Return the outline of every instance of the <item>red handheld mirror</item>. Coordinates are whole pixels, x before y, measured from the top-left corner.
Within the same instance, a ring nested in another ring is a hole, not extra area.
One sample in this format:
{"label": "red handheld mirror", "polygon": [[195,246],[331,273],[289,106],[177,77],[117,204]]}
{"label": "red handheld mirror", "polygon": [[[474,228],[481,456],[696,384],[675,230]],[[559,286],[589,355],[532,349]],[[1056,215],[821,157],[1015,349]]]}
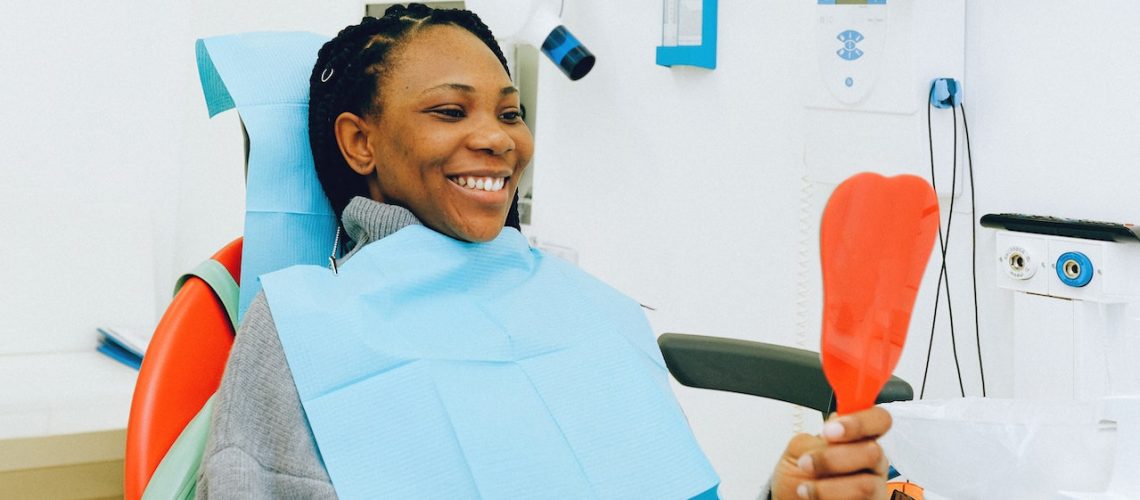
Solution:
{"label": "red handheld mirror", "polygon": [[902,175],[888,178],[874,173],[860,173],[841,183],[829,199],[822,218],[820,240],[823,287],[823,324],[821,346],[823,370],[835,392],[840,415],[872,407],[880,391],[891,375],[900,357],[917,292],[932,249],[939,224],[939,209],[936,195],[928,182],[916,176]]}

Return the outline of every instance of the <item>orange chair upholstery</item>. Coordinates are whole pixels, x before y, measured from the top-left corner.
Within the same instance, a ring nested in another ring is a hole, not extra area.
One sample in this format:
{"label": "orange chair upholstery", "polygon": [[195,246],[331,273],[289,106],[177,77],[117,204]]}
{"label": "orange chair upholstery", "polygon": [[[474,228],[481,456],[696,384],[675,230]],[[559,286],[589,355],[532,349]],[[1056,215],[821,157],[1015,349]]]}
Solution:
{"label": "orange chair upholstery", "polygon": [[[133,397],[128,426],[125,459],[125,499],[140,499],[152,475],[172,444],[210,396],[218,389],[235,333],[226,309],[207,283],[200,278],[190,277],[179,290],[157,326],[142,363]],[[218,251],[212,258],[223,265],[236,282],[239,278],[243,239],[238,238]]]}

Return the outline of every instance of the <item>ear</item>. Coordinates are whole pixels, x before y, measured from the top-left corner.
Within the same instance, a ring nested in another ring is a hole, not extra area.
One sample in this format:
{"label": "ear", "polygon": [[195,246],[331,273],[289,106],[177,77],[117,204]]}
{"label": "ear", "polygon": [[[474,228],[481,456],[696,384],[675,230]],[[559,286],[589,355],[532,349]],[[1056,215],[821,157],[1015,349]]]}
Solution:
{"label": "ear", "polygon": [[362,118],[352,113],[345,112],[338,115],[334,122],[334,132],[340,150],[350,168],[362,175],[367,175],[373,172],[375,168],[374,157],[374,152],[369,142],[369,136],[374,128]]}

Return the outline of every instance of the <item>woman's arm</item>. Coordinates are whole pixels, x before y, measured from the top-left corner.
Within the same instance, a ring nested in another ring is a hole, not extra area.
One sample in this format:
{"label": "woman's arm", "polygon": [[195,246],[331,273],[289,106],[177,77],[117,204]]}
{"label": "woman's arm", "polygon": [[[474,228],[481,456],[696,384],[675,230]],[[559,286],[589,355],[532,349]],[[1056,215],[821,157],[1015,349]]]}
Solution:
{"label": "woman's arm", "polygon": [[204,454],[197,486],[197,498],[335,498],[335,492],[319,458],[265,296],[259,293],[247,310],[234,343],[216,399],[209,440]]}

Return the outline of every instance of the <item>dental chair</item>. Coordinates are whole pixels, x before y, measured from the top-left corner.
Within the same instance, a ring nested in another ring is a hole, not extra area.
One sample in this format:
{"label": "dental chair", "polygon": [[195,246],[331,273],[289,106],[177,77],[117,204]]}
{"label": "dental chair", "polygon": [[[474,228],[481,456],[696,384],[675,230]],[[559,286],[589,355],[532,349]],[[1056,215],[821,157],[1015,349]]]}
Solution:
{"label": "dental chair", "polygon": [[[303,233],[332,234],[336,224],[330,213],[322,213],[309,195],[316,179],[309,164],[309,178],[291,181],[305,186],[281,186],[290,176],[277,172],[270,176],[258,171],[265,164],[302,161],[307,152],[307,124],[295,117],[283,129],[272,122],[279,119],[258,89],[293,92],[282,108],[297,107],[297,92],[304,91],[303,109],[307,109],[308,76],[320,39],[309,33],[277,33],[198,40],[199,71],[211,116],[236,106],[250,134],[246,234],[223,248],[213,258],[179,281],[179,290],[159,324],[143,362],[131,407],[125,462],[125,498],[131,500],[158,495],[182,498],[190,496],[208,430],[212,396],[219,386],[244,299],[257,291],[257,275],[284,267],[279,253],[306,251],[288,257],[292,263],[324,264],[332,241],[319,240],[320,247],[287,239]],[[735,339],[668,333],[657,339],[668,369],[679,382],[687,386],[740,393],[788,402],[818,411],[825,417],[835,408],[835,397],[823,374],[819,353],[787,347]],[[913,392],[908,383],[893,377],[879,396],[878,403],[913,399]],[[253,192],[255,183],[275,182],[272,199]],[[284,152],[261,146],[268,138],[295,149]],[[147,490],[152,480],[162,488]],[[297,152],[298,144],[304,144],[305,155]],[[288,53],[297,55],[296,61],[289,63]],[[238,291],[244,273],[246,286]],[[278,261],[265,259],[266,252]]]}
{"label": "dental chair", "polygon": [[[684,386],[744,394],[782,401],[819,411],[825,420],[835,409],[836,403],[834,393],[823,372],[819,353],[802,349],[766,343],[728,338],[672,333],[665,333],[657,339],[670,374]],[[876,404],[913,399],[913,390],[909,384],[900,378],[892,376],[876,399]]]}
{"label": "dental chair", "polygon": [[[174,298],[157,326],[140,368],[128,421],[126,449],[124,460],[125,477],[124,492],[126,498],[140,499],[156,469],[175,441],[194,422],[199,428],[208,423],[208,412],[204,413],[202,419],[194,420],[219,386],[227,358],[234,339],[237,295],[241,261],[242,239],[238,238],[224,247],[193,271],[183,276],[177,283]],[[198,446],[190,449],[200,457],[202,449]]]}

